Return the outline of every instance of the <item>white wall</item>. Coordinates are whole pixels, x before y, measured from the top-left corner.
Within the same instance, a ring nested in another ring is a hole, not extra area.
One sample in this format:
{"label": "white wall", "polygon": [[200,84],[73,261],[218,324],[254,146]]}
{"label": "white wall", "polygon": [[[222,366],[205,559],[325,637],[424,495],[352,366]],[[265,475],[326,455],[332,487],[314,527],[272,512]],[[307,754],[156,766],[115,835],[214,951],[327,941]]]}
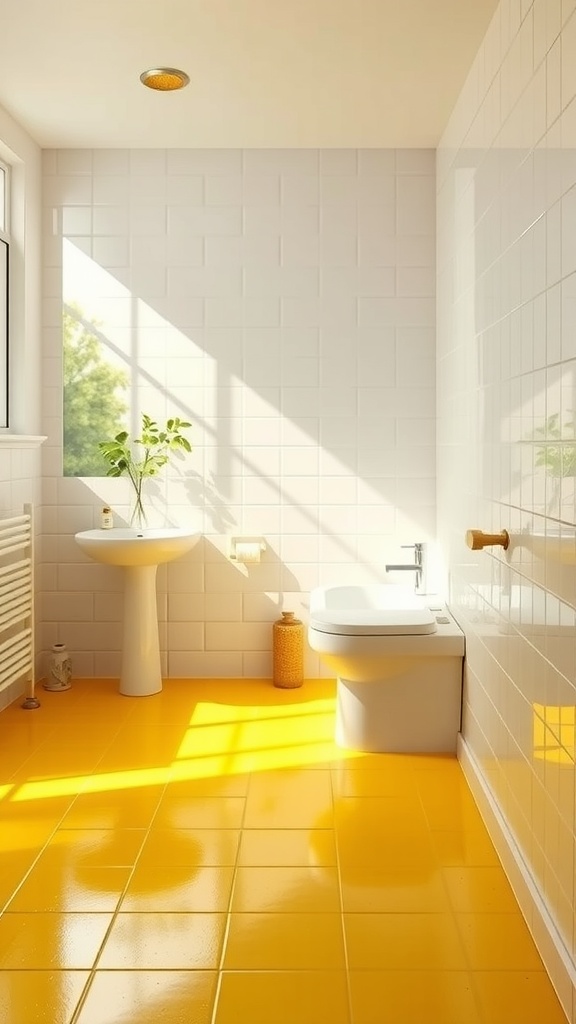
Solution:
{"label": "white wall", "polygon": [[[517,867],[543,913],[532,923],[553,954],[549,964],[571,1020],[576,940],[574,927],[576,698],[576,467],[569,469],[575,452],[576,364],[576,4],[573,0],[502,0],[438,150],[438,532],[449,581],[452,607],[467,634],[462,756],[472,767],[506,833]],[[512,546],[472,553],[463,542],[466,529],[510,530]],[[553,428],[560,423],[565,476],[558,474],[558,440]]]}
{"label": "white wall", "polygon": [[[412,558],[397,545],[435,538],[435,159],[433,151],[198,150],[44,152],[45,301],[44,306],[44,431],[48,434],[45,484],[51,505],[46,515],[44,644],[63,641],[70,647],[77,676],[114,675],[119,672],[121,574],[88,562],[72,540],[74,531],[94,525],[103,500],[114,504],[118,519],[128,511],[125,481],[62,479],[62,404],[61,329],[63,251],[67,291],[72,268],[84,262],[85,280],[98,275],[98,303],[86,284],[80,304],[99,320],[101,332],[133,370],[134,408],[161,418],[176,413],[193,421],[194,455],[184,467],[177,465],[156,491],[155,516],[179,524],[198,522],[206,540],[189,557],[160,571],[159,606],[164,672],[171,676],[270,676],[270,623],[284,606],[305,615],[310,588],[334,580],[382,580],[386,561]],[[229,536],[262,535],[268,546],[261,564],[247,569],[228,560]],[[312,653],[307,674],[321,674]]]}
{"label": "white wall", "polygon": [[[38,552],[42,551],[39,530],[41,518],[41,454],[37,443],[13,435],[38,435],[41,424],[40,367],[41,357],[41,156],[39,147],[4,109],[0,107],[0,158],[10,166],[11,180],[10,316],[11,320],[10,381],[10,432],[0,432],[0,516],[22,511],[23,503],[33,503],[37,510],[36,523]],[[17,684],[0,694],[0,708],[10,702],[21,688]]]}

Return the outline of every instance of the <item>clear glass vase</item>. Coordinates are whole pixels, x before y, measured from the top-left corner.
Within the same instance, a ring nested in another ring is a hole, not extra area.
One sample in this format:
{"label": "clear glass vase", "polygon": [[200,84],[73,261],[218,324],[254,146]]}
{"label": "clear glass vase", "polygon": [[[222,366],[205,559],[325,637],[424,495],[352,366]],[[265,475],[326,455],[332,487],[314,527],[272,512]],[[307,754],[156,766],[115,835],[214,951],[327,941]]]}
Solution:
{"label": "clear glass vase", "polygon": [[130,516],[130,526],[138,531],[141,531],[147,528],[147,518],[143,503],[141,490],[136,492],[136,494]]}

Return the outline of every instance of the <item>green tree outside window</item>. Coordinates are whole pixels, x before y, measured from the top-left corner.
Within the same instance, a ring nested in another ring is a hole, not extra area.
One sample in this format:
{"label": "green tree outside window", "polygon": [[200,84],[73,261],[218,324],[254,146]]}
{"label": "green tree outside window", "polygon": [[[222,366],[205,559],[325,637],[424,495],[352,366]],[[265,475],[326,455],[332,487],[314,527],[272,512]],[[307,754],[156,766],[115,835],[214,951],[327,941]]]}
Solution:
{"label": "green tree outside window", "polygon": [[122,395],[128,388],[129,380],[125,372],[110,365],[102,356],[102,345],[97,335],[97,326],[91,331],[80,309],[68,305],[63,312],[63,417],[64,421],[63,456],[63,476],[106,476],[109,467],[99,448],[101,438],[123,430],[127,407]]}

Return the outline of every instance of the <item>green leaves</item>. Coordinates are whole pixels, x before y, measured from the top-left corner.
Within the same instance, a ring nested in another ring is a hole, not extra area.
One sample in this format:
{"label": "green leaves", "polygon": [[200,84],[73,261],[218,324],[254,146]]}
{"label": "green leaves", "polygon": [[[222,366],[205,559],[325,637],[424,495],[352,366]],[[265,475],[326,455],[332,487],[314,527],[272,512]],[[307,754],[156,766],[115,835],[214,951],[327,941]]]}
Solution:
{"label": "green leaves", "polygon": [[[113,477],[128,475],[134,486],[138,499],[141,495],[142,479],[155,476],[169,461],[169,452],[192,452],[192,446],[182,431],[193,425],[175,416],[167,420],[166,425],[162,428],[146,414],[142,414],[142,432],[140,437],[131,440],[127,431],[121,431],[110,441],[99,442],[98,447],[103,457],[110,466],[107,475]],[[141,458],[135,458],[135,451],[142,451]]]}

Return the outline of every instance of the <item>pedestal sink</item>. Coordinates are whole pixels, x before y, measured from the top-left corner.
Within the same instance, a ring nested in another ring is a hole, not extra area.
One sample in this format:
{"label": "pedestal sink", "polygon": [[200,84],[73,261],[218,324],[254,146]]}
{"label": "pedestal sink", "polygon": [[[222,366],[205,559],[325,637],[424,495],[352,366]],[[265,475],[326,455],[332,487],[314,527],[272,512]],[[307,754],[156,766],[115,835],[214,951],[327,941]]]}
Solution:
{"label": "pedestal sink", "polygon": [[142,696],[154,694],[162,689],[156,597],[156,575],[158,565],[178,558],[191,549],[201,536],[199,532],[182,529],[152,529],[141,531],[131,528],[95,529],[75,533],[75,540],[83,551],[97,562],[124,567],[124,614],[122,664],[119,692],[129,696]]}

